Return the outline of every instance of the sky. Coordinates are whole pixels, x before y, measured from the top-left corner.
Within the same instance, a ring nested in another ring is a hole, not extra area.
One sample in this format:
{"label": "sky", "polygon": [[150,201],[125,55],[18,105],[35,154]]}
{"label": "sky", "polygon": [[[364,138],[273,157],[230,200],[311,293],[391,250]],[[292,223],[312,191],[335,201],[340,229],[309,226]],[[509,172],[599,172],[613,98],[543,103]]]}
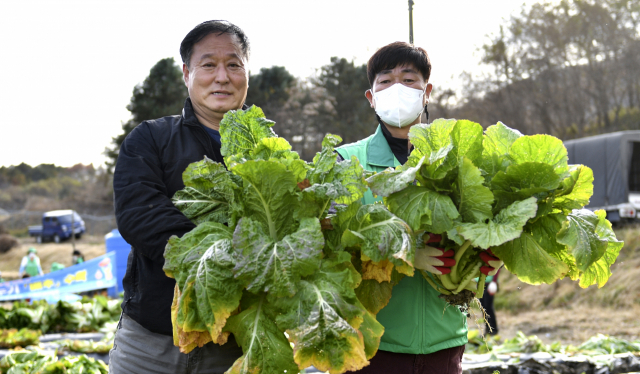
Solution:
{"label": "sky", "polygon": [[[409,41],[408,0],[226,0],[191,1],[93,0],[68,1],[62,0],[1,0],[0,5],[0,166],[49,163],[67,167],[78,163],[103,165],[106,159],[102,152],[121,131],[121,126],[131,115],[126,109],[135,85],[141,83],[158,60],[171,56],[180,63],[179,46],[182,39],[196,24],[209,19],[225,19],[241,27],[249,37],[252,49],[249,67],[251,73],[258,73],[261,67],[282,66],[300,79],[311,76],[333,56],[343,57],[363,65],[378,48],[394,41]],[[431,82],[435,87],[459,87],[459,74],[464,71],[476,73],[481,69],[478,48],[513,15],[520,11],[523,0],[413,0],[414,43],[427,49],[432,63]]]}

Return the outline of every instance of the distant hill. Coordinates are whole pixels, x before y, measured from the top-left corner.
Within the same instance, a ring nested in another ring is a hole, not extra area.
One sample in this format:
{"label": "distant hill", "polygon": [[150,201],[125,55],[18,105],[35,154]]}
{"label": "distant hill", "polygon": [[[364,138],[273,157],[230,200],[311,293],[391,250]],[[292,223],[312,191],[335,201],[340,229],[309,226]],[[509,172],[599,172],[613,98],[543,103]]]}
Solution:
{"label": "distant hill", "polygon": [[115,228],[115,220],[113,208],[112,176],[103,168],[96,169],[91,165],[78,164],[68,168],[47,164],[42,164],[34,167],[23,163],[16,166],[0,167],[0,210],[5,212],[2,224],[7,231],[14,235],[25,235],[28,225],[38,224],[41,220],[42,212],[59,209],[74,209],[84,218],[89,234],[101,235]]}

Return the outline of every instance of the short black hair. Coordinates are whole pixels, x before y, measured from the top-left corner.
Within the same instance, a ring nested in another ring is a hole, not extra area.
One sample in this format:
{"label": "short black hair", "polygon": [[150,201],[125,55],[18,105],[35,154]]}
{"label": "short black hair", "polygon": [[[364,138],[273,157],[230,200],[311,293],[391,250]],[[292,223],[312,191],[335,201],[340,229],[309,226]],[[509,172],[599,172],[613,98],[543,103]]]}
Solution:
{"label": "short black hair", "polygon": [[225,20],[209,20],[201,23],[191,30],[185,37],[181,43],[180,48],[180,53],[183,63],[189,67],[194,45],[208,35],[216,32],[219,35],[228,34],[237,36],[239,41],[242,52],[247,61],[249,60],[250,50],[250,45],[249,40],[245,33],[237,26]]}
{"label": "short black hair", "polygon": [[384,70],[389,70],[402,65],[410,63],[422,74],[426,81],[430,80],[431,66],[429,57],[427,53],[424,49],[405,42],[394,42],[381,48],[372,55],[367,64],[367,73],[370,86],[372,87],[377,74]]}

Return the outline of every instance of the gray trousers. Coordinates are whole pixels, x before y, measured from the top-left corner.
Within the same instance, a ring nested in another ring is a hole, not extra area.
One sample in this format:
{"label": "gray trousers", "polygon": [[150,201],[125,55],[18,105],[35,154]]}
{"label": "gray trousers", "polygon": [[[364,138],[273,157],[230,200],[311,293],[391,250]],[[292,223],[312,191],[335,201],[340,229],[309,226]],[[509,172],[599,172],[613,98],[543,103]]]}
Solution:
{"label": "gray trousers", "polygon": [[210,342],[201,348],[197,347],[187,354],[181,353],[178,347],[174,346],[172,337],[151,332],[123,313],[115,336],[114,345],[109,354],[109,374],[118,374],[172,373],[181,374],[221,374],[230,368],[237,358],[242,355],[242,351],[231,334],[227,343],[221,346]]}

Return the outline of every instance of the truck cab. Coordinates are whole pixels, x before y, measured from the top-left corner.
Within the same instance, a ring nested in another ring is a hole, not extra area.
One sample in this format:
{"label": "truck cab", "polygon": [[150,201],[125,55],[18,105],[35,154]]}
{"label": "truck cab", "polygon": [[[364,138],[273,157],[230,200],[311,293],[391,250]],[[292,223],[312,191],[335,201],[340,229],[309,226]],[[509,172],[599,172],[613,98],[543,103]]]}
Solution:
{"label": "truck cab", "polygon": [[57,210],[44,213],[42,219],[42,226],[29,226],[29,235],[35,237],[37,242],[40,243],[51,240],[57,243],[70,238],[73,234],[78,240],[85,231],[85,224],[81,217],[74,210]]}

